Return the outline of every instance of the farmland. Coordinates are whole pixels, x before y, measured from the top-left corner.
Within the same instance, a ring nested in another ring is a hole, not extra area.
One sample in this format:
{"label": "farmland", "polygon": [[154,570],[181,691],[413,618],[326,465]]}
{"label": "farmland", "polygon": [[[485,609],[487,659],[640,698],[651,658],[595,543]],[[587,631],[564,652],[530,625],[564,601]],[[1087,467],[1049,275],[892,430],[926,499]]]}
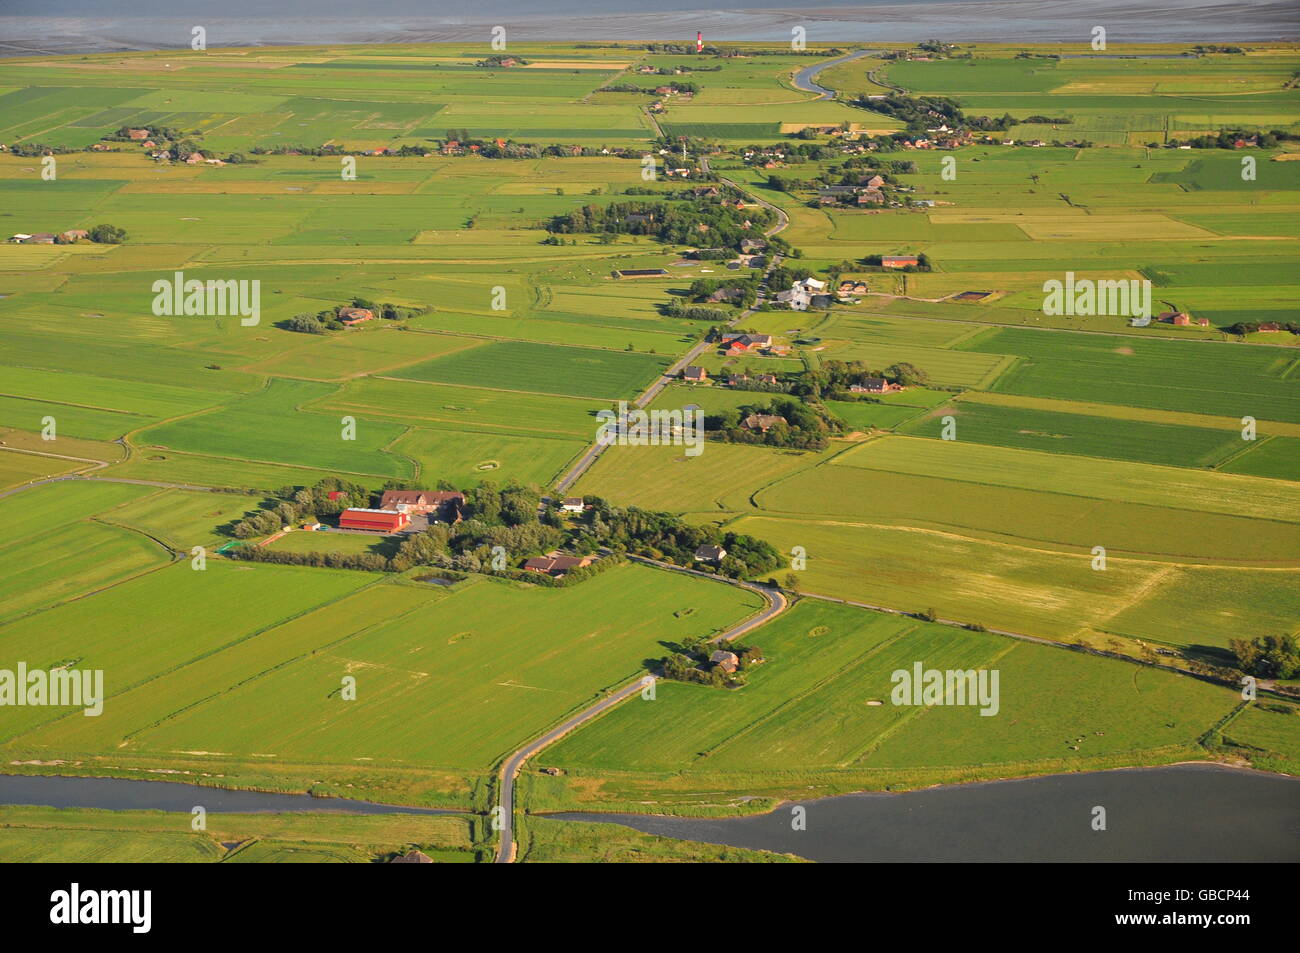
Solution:
{"label": "farmland", "polygon": [[[804,602],[765,631],[767,659],[745,691],[717,702],[696,686],[669,684],[655,704],[629,704],[550,750],[543,760],[582,777],[584,789],[599,783],[595,800],[602,809],[623,809],[626,800],[649,798],[662,811],[699,811],[686,791],[692,781],[712,792],[752,792],[766,775],[771,796],[779,796],[782,774],[797,766],[802,777],[814,779],[814,795],[861,786],[902,785],[936,767],[972,777],[1008,770],[1058,769],[1163,757],[1194,744],[1199,734],[1233,708],[1233,693],[1163,673],[1142,672],[1137,680],[1117,679],[1122,663],[1090,661],[1058,650],[859,612],[825,603]],[[890,672],[909,667],[916,658],[933,667],[1000,668],[1004,703],[1013,706],[999,717],[983,718],[973,707],[917,707],[892,705]],[[1067,684],[1076,704],[1053,704]]]}
{"label": "farmland", "polygon": [[[32,659],[74,658],[110,673],[104,714],[92,720],[36,708],[6,722],[5,744],[13,751],[113,751],[118,769],[162,756],[214,761],[230,771],[273,748],[276,763],[258,763],[254,774],[292,785],[297,767],[339,765],[338,784],[362,761],[390,798],[428,797],[465,804],[463,790],[431,790],[427,779],[414,789],[383,780],[385,769],[424,765],[465,777],[481,772],[538,724],[547,724],[602,689],[631,677],[658,639],[710,634],[757,608],[757,596],[713,583],[632,566],[608,573],[582,587],[555,592],[478,581],[454,589],[385,583],[373,574],[264,566],[252,568],[213,560],[204,573],[180,564],[4,627],[5,646]],[[337,699],[340,679],[352,672],[363,687],[354,706]],[[295,533],[291,540],[330,549],[329,534]],[[243,605],[237,625],[228,618],[226,603],[236,591]],[[617,592],[627,612],[604,617]],[[92,636],[83,619],[106,619]],[[437,728],[452,718],[460,725],[456,733]],[[356,536],[347,539],[370,546],[376,537]],[[179,629],[187,634],[183,643],[170,638]]]}
{"label": "farmland", "polygon": [[[530,742],[664,664],[660,660],[783,602],[740,585],[615,558],[567,581],[515,570],[566,532],[565,553],[612,555],[629,543],[600,535],[635,506],[699,532],[748,534],[775,547],[780,567],[747,577],[782,587],[791,605],[742,637],[766,656],[730,688],[660,678],[653,703],[633,695],[524,763],[516,804],[533,812],[578,808],[717,815],[761,810],[779,799],[1220,757],[1293,770],[1297,722],[1274,696],[1208,735],[1241,701],[1236,690],[1157,667],[1234,666],[1233,639],[1300,634],[1300,354],[1297,333],[1300,96],[1293,43],[1193,56],[1175,44],[1108,58],[984,43],[950,57],[862,56],[820,74],[834,100],[796,90],[790,77],[818,58],[746,43],[742,57],[656,52],[635,44],[518,44],[522,65],[483,65],[468,44],[375,44],[0,59],[0,187],[10,235],[120,226],[124,242],[0,243],[0,666],[102,670],[104,713],[25,705],[0,718],[0,751],[13,771],[181,780],[467,810],[467,818],[213,815],[207,836],[180,832],[168,814],[0,807],[0,860],[369,861],[415,845],[448,862],[487,858],[502,763]],[[603,411],[638,398],[694,347],[710,381],[665,386],[646,407],[720,415],[780,398],[825,415],[819,443],[781,443],[785,430],[714,435],[698,455],[677,444],[607,447],[560,493],[555,484],[591,447]],[[396,562],[403,538],[296,528],[392,488],[464,491],[470,501],[430,537],[482,536],[417,565]],[[777,860],[774,856],[519,816],[521,860]],[[1001,672],[1001,712],[889,703],[890,674],[920,661],[933,668]],[[1187,312],[1184,324],[1113,313],[1048,313],[1044,284],[1078,280],[1151,282],[1152,312]],[[894,89],[951,98],[967,116],[1011,119],[957,145],[856,99]],[[771,285],[752,311],[712,289],[778,266],[856,291],[797,312],[774,306]],[[155,281],[256,282],[258,312],[158,307]],[[283,536],[239,525],[281,509],[323,479],[354,489],[352,503],[296,512]],[[817,191],[880,171],[889,201],[862,205]],[[177,130],[177,155],[160,158],[121,129]],[[489,574],[490,541],[545,539]],[[1255,144],[1178,149],[1184,139],[1229,129]],[[681,567],[728,572],[743,542],[729,559],[677,553]],[[501,488],[525,494],[524,516],[483,506]],[[264,546],[265,564],[217,552],[241,541]],[[826,383],[849,367],[853,382],[886,377],[901,390]],[[311,563],[316,552],[354,557],[351,570]],[[739,331],[773,337],[769,345],[726,347]],[[917,268],[887,268],[879,256],[923,256]],[[560,496],[587,496],[586,511],[558,513]]]}

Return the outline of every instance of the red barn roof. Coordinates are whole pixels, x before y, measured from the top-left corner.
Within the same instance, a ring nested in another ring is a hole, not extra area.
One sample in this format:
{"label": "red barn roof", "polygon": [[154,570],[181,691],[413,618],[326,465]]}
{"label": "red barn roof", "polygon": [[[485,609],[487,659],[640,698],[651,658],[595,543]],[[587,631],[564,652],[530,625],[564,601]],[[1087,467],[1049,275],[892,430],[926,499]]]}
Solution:
{"label": "red barn roof", "polygon": [[357,508],[348,508],[340,515],[339,528],[391,533],[399,531],[410,522],[407,514],[395,511]]}

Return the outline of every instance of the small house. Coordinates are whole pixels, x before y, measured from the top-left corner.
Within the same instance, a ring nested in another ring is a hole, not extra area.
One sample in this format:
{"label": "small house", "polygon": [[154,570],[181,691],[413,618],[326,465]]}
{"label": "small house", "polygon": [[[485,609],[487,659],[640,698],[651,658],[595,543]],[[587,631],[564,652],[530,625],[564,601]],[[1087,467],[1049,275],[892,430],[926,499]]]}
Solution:
{"label": "small house", "polygon": [[337,309],[337,316],[340,322],[348,326],[352,326],[374,319],[374,313],[369,309],[353,307],[341,307]]}
{"label": "small house", "polygon": [[757,431],[765,434],[774,426],[778,424],[786,424],[787,422],[781,415],[751,414],[744,419],[741,426],[752,431]]}
{"label": "small house", "polygon": [[683,372],[683,380],[693,383],[708,383],[709,377],[706,369],[698,366],[688,366]]}
{"label": "small house", "polygon": [[583,497],[564,497],[561,502],[561,511],[569,513],[576,513],[580,514],[584,512],[585,506]]}
{"label": "small house", "polygon": [[880,394],[894,392],[902,389],[899,385],[889,382],[886,378],[876,377],[866,377],[858,384],[851,385],[849,389],[851,392],[858,393]]}
{"label": "small house", "polygon": [[737,671],[739,664],[739,658],[735,653],[725,650],[720,649],[714,651],[710,656],[709,660],[715,667],[720,669],[728,674],[732,674]]}
{"label": "small house", "polygon": [[726,555],[726,551],[722,546],[715,544],[705,544],[698,547],[694,555],[694,561],[699,562],[709,562],[716,563],[721,561]]}
{"label": "small house", "polygon": [[540,557],[532,557],[524,563],[523,570],[549,575],[560,579],[575,568],[584,568],[596,561],[595,555],[573,556],[553,553]]}

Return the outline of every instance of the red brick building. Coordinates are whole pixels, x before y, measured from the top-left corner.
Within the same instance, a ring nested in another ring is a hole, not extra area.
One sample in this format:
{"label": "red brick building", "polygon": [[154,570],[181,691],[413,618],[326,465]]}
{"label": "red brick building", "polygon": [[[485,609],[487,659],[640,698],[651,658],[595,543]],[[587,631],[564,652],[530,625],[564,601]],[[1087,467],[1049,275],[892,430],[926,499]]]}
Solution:
{"label": "red brick building", "polygon": [[435,514],[444,521],[455,522],[459,520],[466,501],[463,493],[451,491],[389,490],[384,492],[381,499],[380,508],[410,514]]}

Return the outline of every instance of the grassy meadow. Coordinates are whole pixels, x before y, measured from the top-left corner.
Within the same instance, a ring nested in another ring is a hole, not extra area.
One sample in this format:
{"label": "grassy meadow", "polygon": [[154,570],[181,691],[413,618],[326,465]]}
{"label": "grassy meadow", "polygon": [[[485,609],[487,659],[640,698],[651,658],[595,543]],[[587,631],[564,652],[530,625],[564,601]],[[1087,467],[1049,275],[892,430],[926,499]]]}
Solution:
{"label": "grassy meadow", "polygon": [[[620,566],[570,587],[548,588],[477,575],[444,587],[401,574],[238,562],[211,555],[272,490],[339,476],[368,488],[522,482],[547,492],[593,441],[600,411],[636,399],[720,320],[679,315],[693,280],[761,276],[761,268],[692,253],[715,242],[701,223],[681,243],[616,232],[550,234],[552,218],[629,201],[683,205],[713,172],[787,214],[788,266],[867,283],[865,294],[804,312],[719,306],[737,329],[774,335],[780,354],[702,352],[713,386],[668,385],[649,407],[719,412],[769,398],[717,378],[776,373],[795,389],[833,361],[914,365],[922,384],[877,397],[837,392],[823,407],[843,424],[818,451],[709,441],[697,457],[678,446],[611,446],[569,490],[758,537],[807,564],[762,574],[807,597],[747,636],[767,657],[735,691],[661,680],[654,702],[633,698],[546,749],[519,778],[520,802],[535,811],[579,807],[703,814],[754,812],[780,798],[1222,757],[1293,772],[1300,734],[1292,705],[1251,706],[1207,739],[1236,704],[1233,691],[1170,672],[1065,648],[1074,643],[1137,658],[1146,647],[1226,666],[1231,639],[1300,633],[1300,338],[1286,329],[1230,334],[1236,322],[1297,322],[1300,257],[1300,52],[1293,43],[1256,44],[1238,55],[1147,45],[1110,58],[1039,45],[963,44],[960,57],[853,59],[819,75],[834,100],[796,90],[790,77],[816,59],[745,43],[743,56],[698,58],[622,44],[513,44],[527,65],[486,68],[465,44],[402,44],[14,57],[0,59],[0,237],[118,225],[123,243],[0,244],[0,665],[103,670],[104,714],[29,705],[0,718],[0,752],[14,772],[160,777],[487,812],[501,760],[692,638],[713,636],[762,608],[754,591],[642,565]],[[365,862],[416,846],[447,863],[485,855],[481,817],[221,815],[200,835],[166,814],[0,807],[0,861]],[[532,817],[518,831],[523,861],[788,859]],[[903,133],[903,121],[853,102],[892,88],[953,99],[968,116],[1012,117],[991,143],[869,152],[858,135]],[[1001,713],[891,705],[889,674],[914,664],[1001,672]],[[1207,324],[1131,326],[1126,314],[1046,314],[1045,282],[1077,279],[1150,281],[1153,311],[1184,310]],[[184,279],[258,282],[259,315],[156,313],[154,282]],[[893,206],[821,205],[814,188],[867,168],[886,171]],[[274,552],[393,553],[394,540],[358,534],[292,532],[270,544]],[[212,162],[155,161],[139,141],[105,140],[123,126],[180,129]],[[405,309],[342,330],[293,331],[294,316],[332,311],[357,299]],[[1267,148],[1181,149],[1172,143],[1222,129],[1284,134]],[[554,147],[544,155],[499,159],[442,147],[461,137]],[[642,154],[675,166],[685,136],[689,174],[643,179]],[[882,271],[871,256],[925,253],[929,271]],[[57,150],[55,178],[42,174],[35,147]],[[618,279],[628,269],[664,269],[666,277]],[[968,629],[901,615],[929,610]],[[803,142],[824,147],[812,158],[785,154]],[[695,92],[653,94],[674,80]]]}

